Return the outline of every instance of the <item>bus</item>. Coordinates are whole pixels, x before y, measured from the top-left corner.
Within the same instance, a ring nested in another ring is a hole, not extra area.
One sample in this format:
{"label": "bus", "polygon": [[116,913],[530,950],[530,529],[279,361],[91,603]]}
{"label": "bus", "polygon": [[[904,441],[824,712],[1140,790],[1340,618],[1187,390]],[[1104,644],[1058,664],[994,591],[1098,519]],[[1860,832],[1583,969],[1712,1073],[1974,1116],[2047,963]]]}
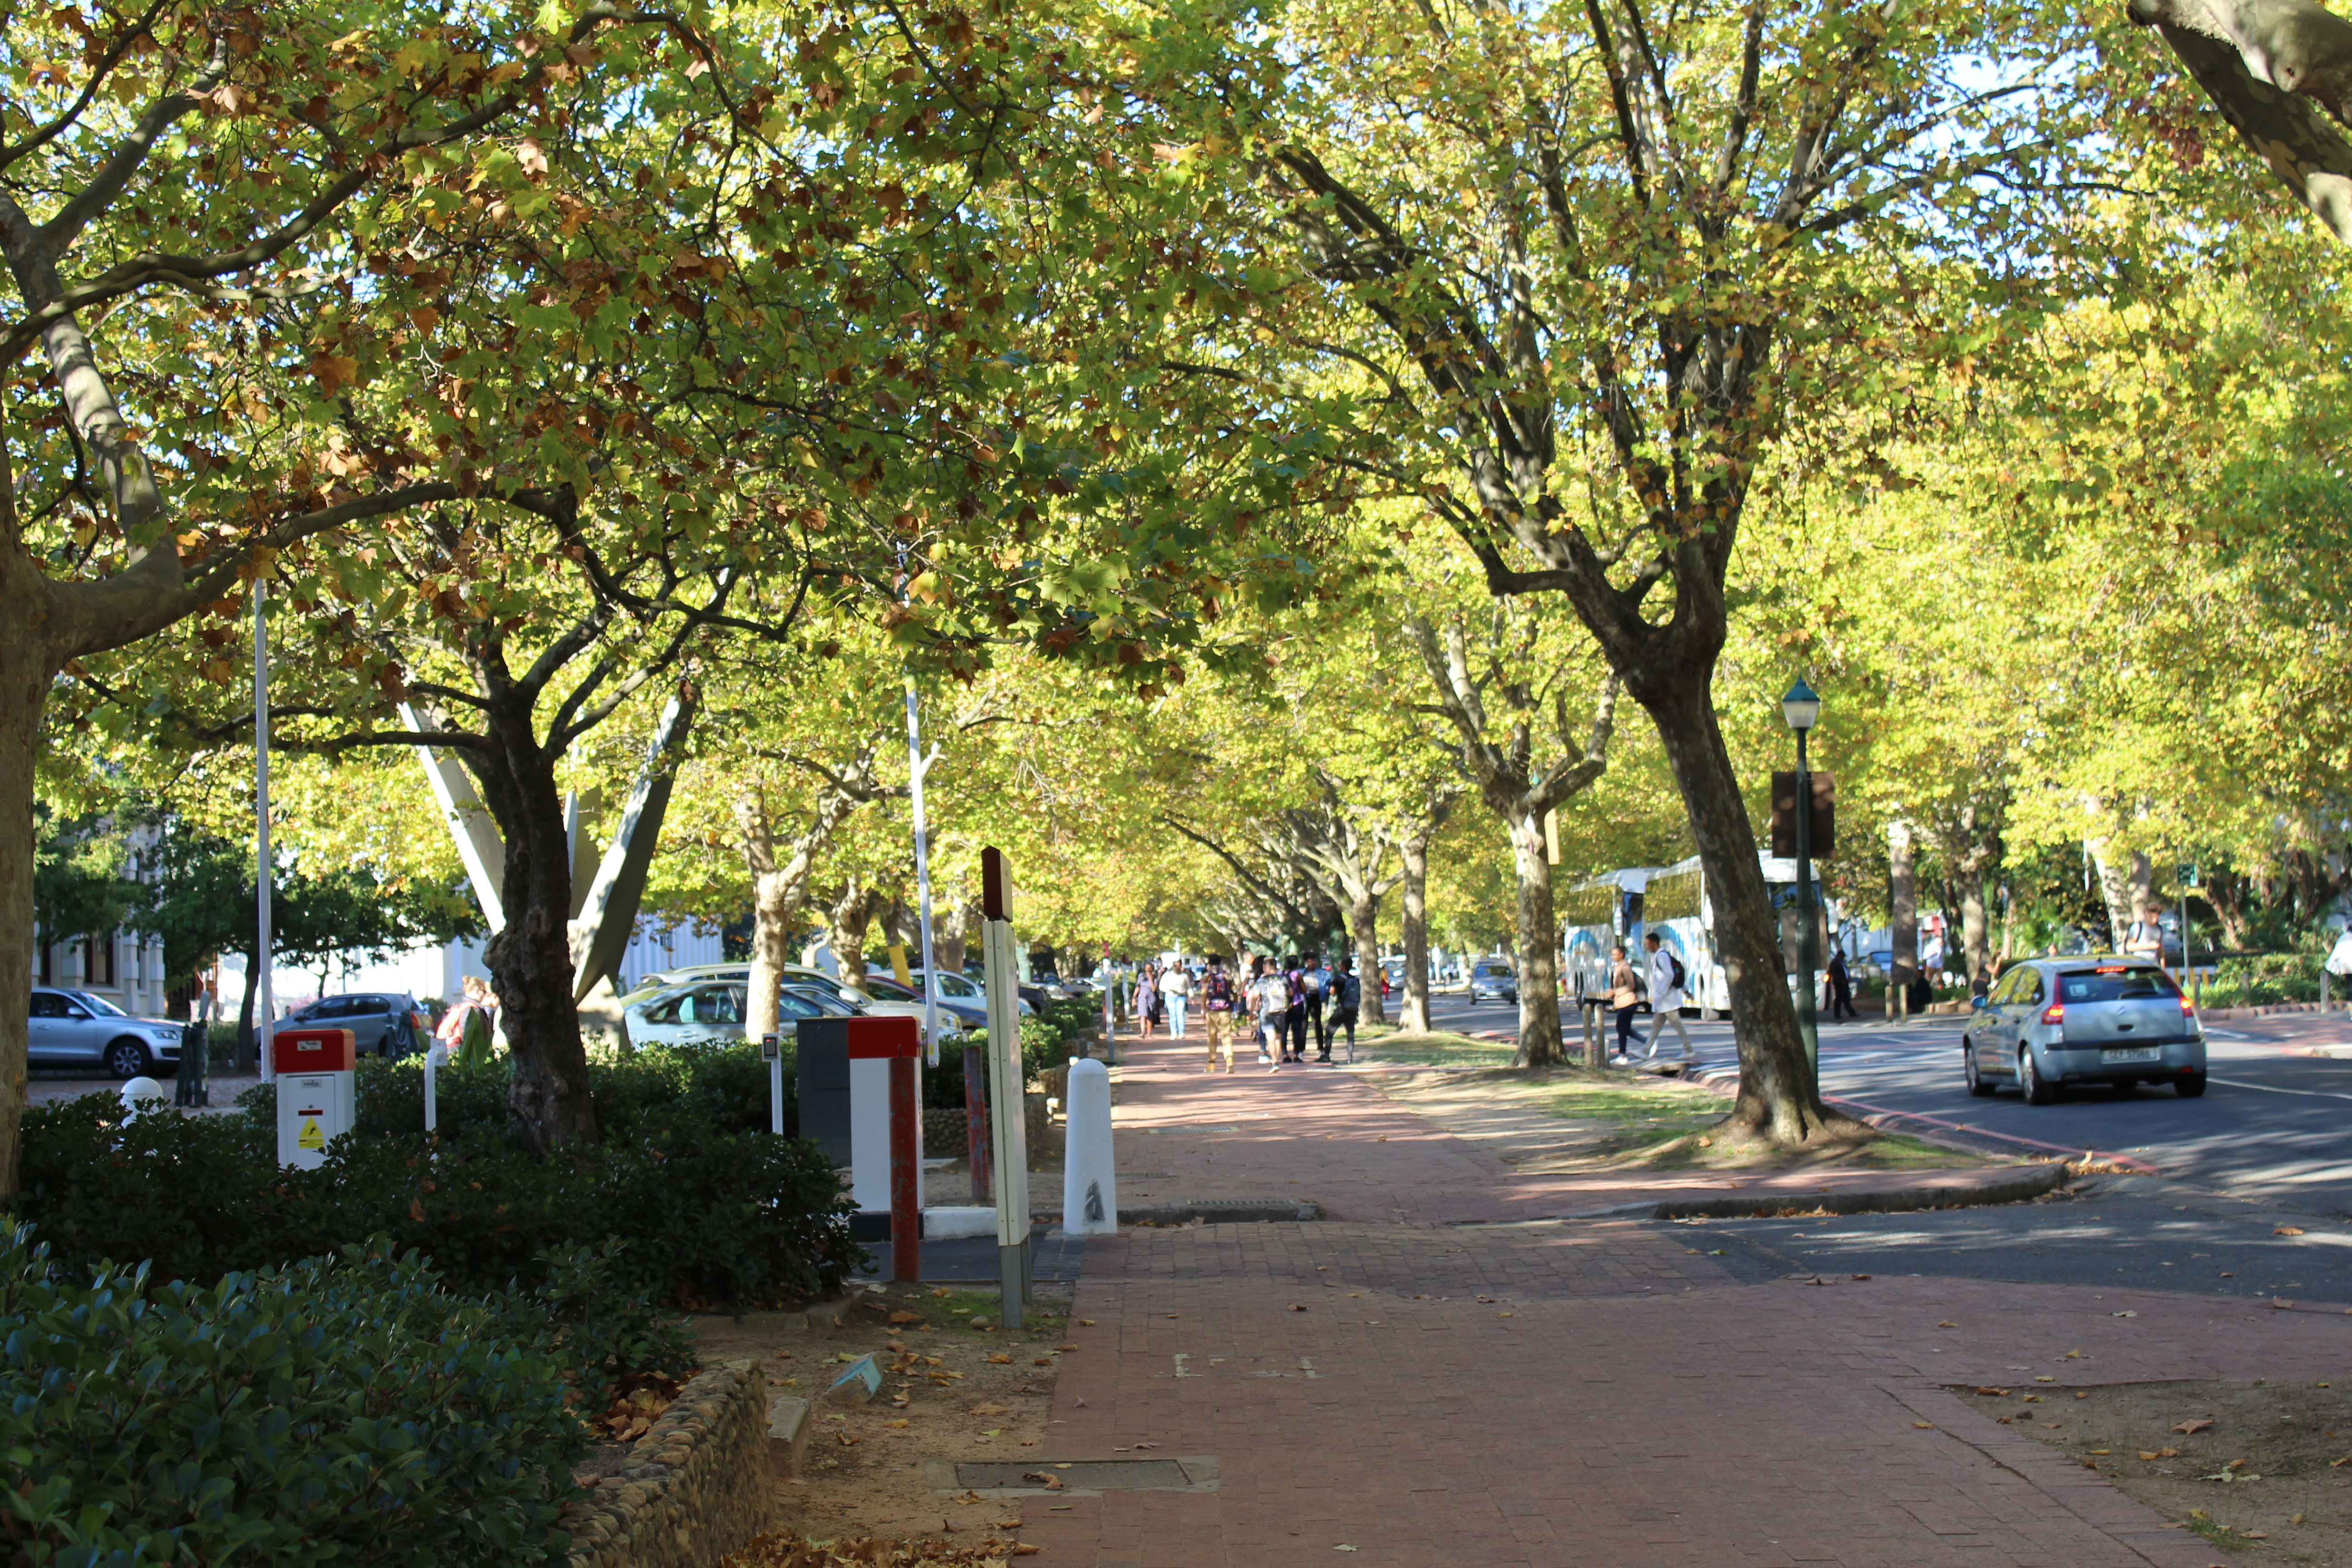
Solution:
{"label": "bus", "polygon": [[[1643,935],[1655,931],[1664,948],[1681,959],[1686,981],[1685,1004],[1696,1007],[1702,1019],[1719,1018],[1728,1011],[1727,980],[1717,953],[1713,909],[1698,857],[1662,868],[1632,868],[1605,874],[1570,890],[1576,913],[1564,915],[1568,929],[1563,947],[1580,997],[1606,993],[1608,947],[1622,942],[1637,959]],[[1795,860],[1759,854],[1759,865],[1781,929],[1785,970],[1793,971],[1797,930],[1797,883]],[[1814,882],[1815,952],[1825,965],[1833,915],[1816,872]],[[1607,926],[1577,918],[1608,909],[1617,917]],[[1816,998],[1826,983],[1826,969],[1815,970]]]}
{"label": "bus", "polygon": [[1563,991],[1579,1005],[1608,995],[1611,948],[1622,944],[1632,955],[1638,952],[1643,929],[1645,886],[1660,871],[1654,868],[1628,868],[1604,873],[1569,889],[1558,900],[1556,914],[1563,928]]}

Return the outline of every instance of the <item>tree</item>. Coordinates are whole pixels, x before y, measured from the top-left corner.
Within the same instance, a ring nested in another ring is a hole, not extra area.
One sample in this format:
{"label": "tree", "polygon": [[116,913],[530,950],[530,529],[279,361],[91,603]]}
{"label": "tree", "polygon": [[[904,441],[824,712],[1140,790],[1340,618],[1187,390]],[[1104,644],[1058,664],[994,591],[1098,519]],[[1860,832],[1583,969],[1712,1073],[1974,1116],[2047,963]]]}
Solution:
{"label": "tree", "polygon": [[1554,668],[1552,679],[1538,686],[1520,674],[1542,665],[1531,656],[1541,631],[1538,609],[1497,600],[1482,617],[1487,624],[1474,644],[1466,614],[1453,614],[1440,626],[1415,614],[1403,624],[1436,697],[1428,706],[1454,730],[1462,772],[1507,828],[1516,873],[1519,1035],[1513,1063],[1525,1067],[1550,1067],[1563,1061],[1559,940],[1546,819],[1572,797],[1591,788],[1605,773],[1620,683],[1613,672],[1601,679],[1589,727],[1579,739],[1564,687],[1576,667]]}
{"label": "tree", "polygon": [[[1822,1105],[1796,1027],[1742,792],[1716,715],[1714,679],[1727,630],[1727,577],[1748,500],[1785,421],[1870,384],[1895,343],[1919,357],[1958,356],[1986,328],[1980,316],[1929,321],[1912,310],[1906,273],[1916,258],[1982,258],[2013,297],[2021,279],[2000,257],[2066,250],[2045,197],[2065,184],[2089,61],[2084,33],[2046,13],[1944,4],[1893,10],[1706,3],[1664,12],[1599,0],[1582,7],[1341,5],[1288,14],[1278,72],[1244,55],[1187,129],[1201,159],[1229,171],[1218,192],[1265,240],[1287,238],[1304,268],[1282,311],[1253,324],[1319,370],[1345,363],[1368,383],[1350,453],[1373,481],[1417,498],[1474,552],[1496,595],[1561,595],[1661,735],[1716,901],[1743,1070],[1734,1121],[1785,1144],[1857,1132]],[[1971,89],[1949,62],[1977,53],[2000,62],[1998,85]]]}
{"label": "tree", "polygon": [[104,936],[121,927],[141,896],[138,884],[125,875],[131,858],[123,837],[109,819],[99,817],[61,818],[45,802],[37,807],[35,856],[32,883],[33,912],[42,943],[53,944],[81,936]]}
{"label": "tree", "polygon": [[[4,113],[17,134],[0,147],[0,249],[17,298],[0,329],[0,364],[38,347],[61,410],[51,421],[13,421],[23,469],[0,439],[0,818],[30,822],[31,759],[51,681],[79,660],[130,645],[236,594],[258,561],[299,541],[461,492],[429,462],[356,460],[332,435],[332,408],[285,392],[312,364],[310,333],[282,321],[344,284],[337,245],[354,203],[407,184],[435,155],[481,142],[592,75],[598,33],[630,22],[619,8],[592,4],[562,35],[550,37],[520,16],[491,15],[476,26],[448,26],[446,10],[393,3],[355,15],[349,6],[281,6],[264,27],[247,11],[193,13],[153,5],[94,27],[77,7],[11,16],[2,49],[25,95]],[[0,981],[0,1195],[13,1191],[23,1082],[25,982]],[[0,835],[0,951],[29,944],[29,842]],[[216,366],[257,372],[226,399]],[[103,313],[111,352],[84,324]],[[522,183],[510,166],[488,195]],[[330,352],[322,373],[331,383],[343,373]],[[34,442],[31,428],[55,429],[62,438]],[[125,408],[125,384],[144,407]]]}

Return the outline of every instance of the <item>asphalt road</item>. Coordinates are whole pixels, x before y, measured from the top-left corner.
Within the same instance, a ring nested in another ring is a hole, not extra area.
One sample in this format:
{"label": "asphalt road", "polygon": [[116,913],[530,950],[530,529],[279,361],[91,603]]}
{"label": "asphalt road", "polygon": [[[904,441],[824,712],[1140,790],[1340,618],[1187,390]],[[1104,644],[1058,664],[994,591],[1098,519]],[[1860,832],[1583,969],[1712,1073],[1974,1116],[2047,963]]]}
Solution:
{"label": "asphalt road", "polygon": [[[2042,1146],[2128,1155],[2158,1174],[2095,1177],[2034,1204],[1913,1214],[1675,1225],[1678,1237],[1748,1271],[1927,1274],[2352,1303],[2352,1019],[2308,1016],[2207,1024],[2210,1085],[2201,1100],[2182,1100],[2167,1089],[2064,1090],[2052,1106],[2032,1107],[2008,1089],[1987,1100],[1968,1095],[1958,1069],[1962,1019],[1923,1020],[1890,1026],[1873,1020],[1823,1026],[1821,1038],[1825,1092],[1848,1103],[1924,1117]],[[1515,1007],[1443,995],[1432,1001],[1436,1021],[1451,1028],[1515,1030]],[[1728,1026],[1687,1020],[1703,1071],[1737,1066]]]}

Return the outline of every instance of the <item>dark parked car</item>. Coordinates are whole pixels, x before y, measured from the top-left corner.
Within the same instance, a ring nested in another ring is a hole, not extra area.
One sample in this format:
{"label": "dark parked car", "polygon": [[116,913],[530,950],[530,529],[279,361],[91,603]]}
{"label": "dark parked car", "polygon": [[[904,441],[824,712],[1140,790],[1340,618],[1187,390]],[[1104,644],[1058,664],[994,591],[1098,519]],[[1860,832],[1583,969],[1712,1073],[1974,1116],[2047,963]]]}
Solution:
{"label": "dark parked car", "polygon": [[414,999],[404,994],[373,993],[324,997],[289,1014],[288,1022],[309,1027],[344,1028],[353,1032],[355,1049],[361,1054],[375,1054],[390,1058],[406,1056],[422,1046],[413,1016],[418,1012]]}
{"label": "dark parked car", "polygon": [[159,1064],[176,1065],[184,1036],[183,1026],[170,1021],[132,1017],[104,998],[89,993],[36,986],[31,993],[27,1033],[28,1059],[33,1066],[100,1066],[114,1078],[126,1079],[145,1074]]}

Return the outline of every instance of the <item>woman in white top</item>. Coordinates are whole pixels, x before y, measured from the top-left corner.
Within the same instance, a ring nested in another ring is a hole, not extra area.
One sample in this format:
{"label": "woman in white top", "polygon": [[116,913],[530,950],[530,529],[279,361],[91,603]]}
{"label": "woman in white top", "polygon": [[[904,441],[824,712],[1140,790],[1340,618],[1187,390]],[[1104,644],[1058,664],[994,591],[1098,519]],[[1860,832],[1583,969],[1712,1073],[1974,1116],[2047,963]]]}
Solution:
{"label": "woman in white top", "polygon": [[1160,978],[1160,989],[1165,1008],[1171,1038],[1183,1038],[1185,1035],[1185,1017],[1192,984],[1192,975],[1187,965],[1180,960],[1169,966]]}
{"label": "woman in white top", "polygon": [[1659,1039],[1670,1022],[1681,1040],[1683,1059],[1690,1060],[1696,1053],[1680,1015],[1682,1001],[1681,987],[1676,982],[1675,955],[1664,948],[1657,931],[1646,932],[1643,941],[1648,952],[1648,991],[1654,1015],[1654,1023],[1645,1055],[1655,1058]]}

